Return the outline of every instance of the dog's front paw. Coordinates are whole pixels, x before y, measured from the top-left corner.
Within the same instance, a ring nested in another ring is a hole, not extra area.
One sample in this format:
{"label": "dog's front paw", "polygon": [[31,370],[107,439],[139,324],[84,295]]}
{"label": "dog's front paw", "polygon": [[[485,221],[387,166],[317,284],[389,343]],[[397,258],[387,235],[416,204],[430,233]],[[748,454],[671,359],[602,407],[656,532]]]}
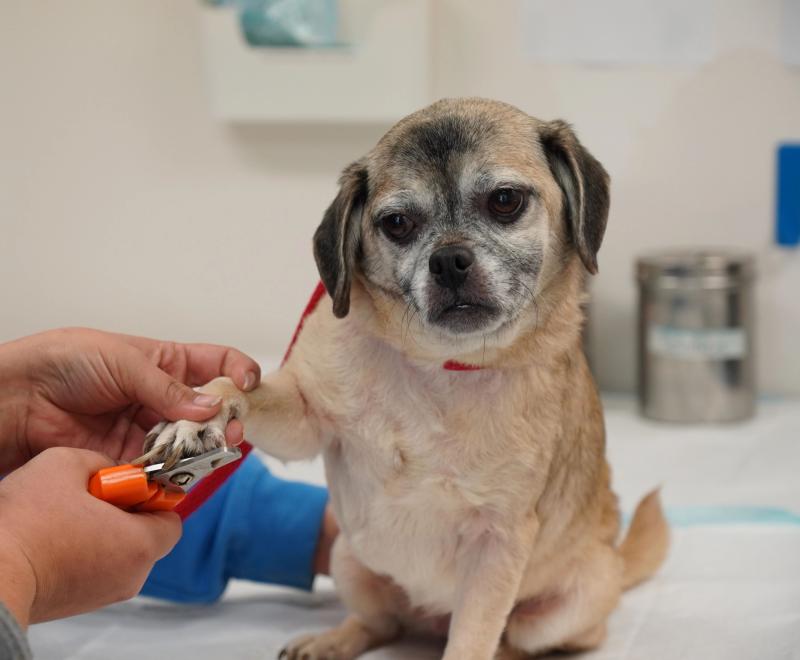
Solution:
{"label": "dog's front paw", "polygon": [[335,629],[314,635],[308,635],[292,641],[279,653],[278,660],[354,660],[363,650],[359,644],[354,645],[352,640],[343,635],[341,629]]}
{"label": "dog's front paw", "polygon": [[350,660],[356,656],[345,654],[346,650],[342,648],[342,644],[335,631],[315,635],[308,635],[292,641],[279,653],[278,660]]}
{"label": "dog's front paw", "polygon": [[353,660],[369,649],[383,644],[392,639],[398,634],[399,628],[393,620],[388,623],[388,627],[381,632],[368,628],[355,616],[349,616],[339,627],[317,634],[304,636],[289,643],[278,655],[279,660]]}
{"label": "dog's front paw", "polygon": [[242,419],[249,409],[246,397],[228,377],[220,377],[195,390],[202,393],[220,397],[221,401],[220,411],[212,418],[203,422],[184,420],[173,422],[162,422],[155,426],[145,437],[143,450],[144,454],[137,462],[144,463],[164,463],[164,468],[169,469],[181,459],[198,455],[225,446],[225,433],[228,423],[233,419]]}
{"label": "dog's front paw", "polygon": [[196,422],[185,420],[174,422],[162,422],[152,429],[145,439],[143,461],[150,463],[164,463],[164,468],[169,469],[181,459],[198,455],[225,446],[225,430],[228,420],[226,414],[220,413],[211,419],[204,422]]}

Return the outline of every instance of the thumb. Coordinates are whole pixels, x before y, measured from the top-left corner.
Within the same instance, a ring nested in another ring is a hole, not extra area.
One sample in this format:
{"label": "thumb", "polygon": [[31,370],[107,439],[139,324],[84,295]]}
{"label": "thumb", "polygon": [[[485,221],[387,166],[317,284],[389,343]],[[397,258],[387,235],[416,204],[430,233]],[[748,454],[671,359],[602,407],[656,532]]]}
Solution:
{"label": "thumb", "polygon": [[117,364],[124,373],[120,374],[122,382],[127,384],[128,394],[130,398],[170,420],[188,419],[196,421],[207,420],[220,410],[221,397],[197,392],[169,375],[151,362],[135,348],[126,353],[126,358]]}

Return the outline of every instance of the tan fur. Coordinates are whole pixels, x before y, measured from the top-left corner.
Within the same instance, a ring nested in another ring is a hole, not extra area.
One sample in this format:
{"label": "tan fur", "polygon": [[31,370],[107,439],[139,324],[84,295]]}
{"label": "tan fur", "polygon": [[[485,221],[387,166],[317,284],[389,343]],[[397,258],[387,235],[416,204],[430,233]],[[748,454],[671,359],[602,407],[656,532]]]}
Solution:
{"label": "tan fur", "polygon": [[624,560],[623,589],[631,588],[651,576],[665,560],[669,542],[669,529],[660,504],[659,490],[648,494],[638,505],[626,535],[619,547],[619,551]]}
{"label": "tan fur", "polygon": [[[624,589],[649,576],[663,560],[667,542],[666,526],[655,494],[647,497],[637,510],[628,536],[618,550],[619,516],[605,455],[604,422],[599,398],[580,346],[584,270],[560,220],[564,201],[542,154],[523,149],[520,135],[534,138],[542,124],[501,103],[447,100],[462,112],[500,116],[507,127],[486,148],[486,156],[500,152],[505,165],[525,172],[536,181],[550,236],[534,305],[525,308],[513,325],[482,341],[447,341],[418,318],[408,319],[403,304],[356,273],[349,296],[349,314],[338,320],[325,300],[309,317],[287,364],[248,395],[239,392],[228,379],[215,379],[202,390],[223,395],[226,409],[211,424],[224,425],[234,408],[245,423],[247,437],[267,452],[287,461],[324,455],[332,503],[343,533],[334,550],[333,573],[351,617],[336,630],[294,642],[283,654],[289,658],[352,658],[408,629],[438,630],[450,616],[446,660],[524,657],[553,649],[581,649],[595,647],[605,637],[605,622]],[[391,177],[390,146],[431,109],[397,124],[369,157],[375,173],[376,196]],[[454,372],[441,369],[448,358],[485,367],[479,372]]]}

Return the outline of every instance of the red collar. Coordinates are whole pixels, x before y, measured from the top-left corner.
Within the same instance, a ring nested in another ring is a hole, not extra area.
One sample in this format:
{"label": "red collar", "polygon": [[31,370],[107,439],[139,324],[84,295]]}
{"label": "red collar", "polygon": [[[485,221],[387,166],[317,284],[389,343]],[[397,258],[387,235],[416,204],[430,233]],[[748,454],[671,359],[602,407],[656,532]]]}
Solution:
{"label": "red collar", "polygon": [[443,369],[451,371],[475,371],[484,369],[480,366],[462,363],[454,360],[447,360],[443,365]]}

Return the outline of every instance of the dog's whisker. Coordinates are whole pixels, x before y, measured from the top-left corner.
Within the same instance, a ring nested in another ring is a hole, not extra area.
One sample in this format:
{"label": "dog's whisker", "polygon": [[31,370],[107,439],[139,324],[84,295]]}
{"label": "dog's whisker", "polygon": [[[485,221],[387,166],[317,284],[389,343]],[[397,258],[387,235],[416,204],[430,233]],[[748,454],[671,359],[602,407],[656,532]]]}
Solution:
{"label": "dog's whisker", "polygon": [[407,303],[404,312],[403,316],[401,320],[401,345],[405,348],[405,343],[407,338],[410,331],[410,319],[412,311],[412,307],[410,303]]}
{"label": "dog's whisker", "polygon": [[411,327],[413,322],[418,317],[419,311],[415,305],[412,308],[411,314],[409,318],[407,332],[407,337],[410,336],[415,346],[419,346],[417,339],[414,334]]}

